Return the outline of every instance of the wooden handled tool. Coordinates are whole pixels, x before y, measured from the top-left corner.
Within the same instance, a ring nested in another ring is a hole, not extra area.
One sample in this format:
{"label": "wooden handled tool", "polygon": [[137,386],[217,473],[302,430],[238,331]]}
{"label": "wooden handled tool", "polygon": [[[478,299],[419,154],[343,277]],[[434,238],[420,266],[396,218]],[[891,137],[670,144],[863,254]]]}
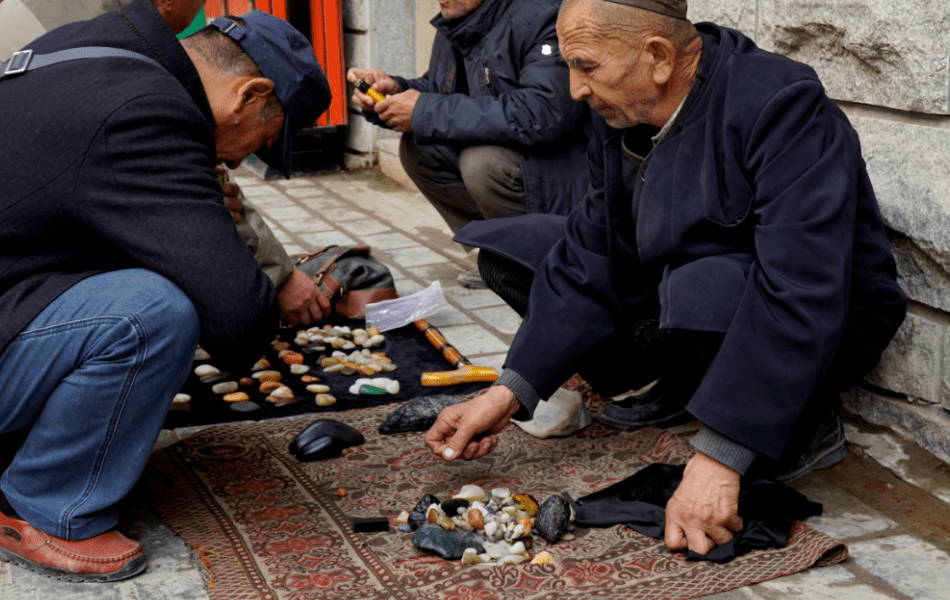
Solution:
{"label": "wooden handled tool", "polygon": [[471,364],[459,351],[446,341],[445,337],[433,326],[424,319],[412,322],[424,335],[429,342],[455,367],[455,371],[431,372],[424,372],[421,377],[421,385],[425,387],[439,387],[464,383],[483,382],[495,382],[498,377],[497,371],[491,367],[481,367]]}

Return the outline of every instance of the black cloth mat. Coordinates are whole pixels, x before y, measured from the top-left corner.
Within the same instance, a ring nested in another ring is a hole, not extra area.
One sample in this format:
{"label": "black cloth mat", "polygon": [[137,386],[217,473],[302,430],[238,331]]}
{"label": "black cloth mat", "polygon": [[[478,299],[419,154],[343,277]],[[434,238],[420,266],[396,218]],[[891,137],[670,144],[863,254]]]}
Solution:
{"label": "black cloth mat", "polygon": [[[423,372],[454,370],[453,366],[431,344],[415,326],[411,324],[385,333],[386,341],[381,345],[370,348],[370,352],[383,351],[397,364],[397,369],[390,372],[381,372],[370,377],[385,377],[399,381],[401,390],[398,394],[375,397],[352,395],[347,390],[361,375],[346,376],[339,373],[324,373],[317,361],[322,356],[331,354],[333,349],[311,354],[304,353],[304,364],[310,366],[309,374],[320,378],[320,382],[332,388],[329,393],[337,399],[336,403],[327,407],[315,406],[316,394],[306,391],[307,383],[301,382],[301,376],[292,374],[289,366],[277,357],[277,353],[269,346],[262,349],[262,354],[271,364],[271,369],[282,373],[282,382],[293,390],[299,404],[277,407],[265,401],[267,394],[258,391],[260,382],[255,379],[253,386],[238,388],[250,395],[250,400],[261,406],[260,410],[246,413],[231,410],[231,404],[212,392],[212,385],[200,382],[192,371],[181,391],[192,396],[188,411],[171,410],[163,424],[166,429],[250,420],[260,420],[309,414],[339,412],[410,400],[416,397],[437,394],[464,395],[490,386],[485,382],[441,387],[423,387],[419,381]],[[324,324],[345,325],[352,329],[365,327],[364,321],[336,318],[303,327],[281,329],[281,341],[291,342],[291,349],[300,353],[301,348],[292,342],[297,331]],[[228,382],[252,375],[249,370],[244,373],[229,373]],[[194,366],[201,364],[215,364],[213,357],[206,361],[196,361]],[[343,350],[348,354],[354,350]]]}

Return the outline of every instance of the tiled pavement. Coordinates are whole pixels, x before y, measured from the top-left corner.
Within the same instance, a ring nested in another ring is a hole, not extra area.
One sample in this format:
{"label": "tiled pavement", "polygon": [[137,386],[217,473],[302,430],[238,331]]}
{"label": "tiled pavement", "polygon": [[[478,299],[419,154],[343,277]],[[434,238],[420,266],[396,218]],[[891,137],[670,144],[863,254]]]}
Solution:
{"label": "tiled pavement", "polygon": [[[842,563],[707,597],[711,600],[769,600],[791,598],[814,600],[946,600],[950,593],[950,467],[909,444],[903,444],[890,435],[851,420],[847,426],[851,449],[844,463],[796,482],[795,487],[825,506],[824,516],[811,519],[808,524],[848,544],[851,558]],[[290,254],[329,244],[369,244],[377,258],[391,267],[399,293],[406,296],[438,280],[451,307],[429,318],[463,354],[478,364],[499,367],[520,319],[492,291],[463,289],[456,284],[457,274],[475,267],[474,258],[451,240],[446,226],[419,193],[401,186],[374,170],[302,177],[289,180],[262,181],[249,171],[239,171],[236,179],[250,200],[258,207]],[[150,560],[149,571],[131,580],[114,584],[67,584],[48,579],[0,562],[0,596],[3,600],[182,599],[207,599],[200,575],[184,543],[164,526],[136,489],[123,511],[122,530],[143,543]],[[172,443],[190,431],[164,431],[159,444]],[[682,426],[679,433],[688,434],[696,424]]]}

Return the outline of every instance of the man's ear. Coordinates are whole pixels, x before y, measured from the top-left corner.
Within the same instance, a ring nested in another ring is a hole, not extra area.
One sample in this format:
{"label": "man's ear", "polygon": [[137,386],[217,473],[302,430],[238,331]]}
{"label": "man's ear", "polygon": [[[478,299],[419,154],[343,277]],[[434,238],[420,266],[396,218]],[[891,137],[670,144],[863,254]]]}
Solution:
{"label": "man's ear", "polygon": [[654,83],[658,86],[662,86],[666,84],[672,76],[674,70],[676,57],[676,50],[672,42],[666,38],[659,36],[651,36],[646,40],[645,47],[645,51],[650,57],[652,70],[651,70]]}
{"label": "man's ear", "polygon": [[237,112],[245,108],[254,108],[259,112],[266,102],[267,98],[274,92],[275,86],[271,80],[263,77],[255,77],[242,82],[238,87],[235,101]]}

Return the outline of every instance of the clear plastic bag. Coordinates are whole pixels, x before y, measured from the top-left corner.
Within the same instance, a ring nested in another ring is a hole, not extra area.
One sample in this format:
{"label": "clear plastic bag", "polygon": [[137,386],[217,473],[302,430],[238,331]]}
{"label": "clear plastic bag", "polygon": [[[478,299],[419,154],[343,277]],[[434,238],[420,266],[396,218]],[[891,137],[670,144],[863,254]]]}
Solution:
{"label": "clear plastic bag", "polygon": [[405,297],[370,304],[366,304],[366,328],[375,326],[382,332],[398,328],[429,316],[448,306],[447,302],[443,296],[440,281],[434,281],[425,289]]}

